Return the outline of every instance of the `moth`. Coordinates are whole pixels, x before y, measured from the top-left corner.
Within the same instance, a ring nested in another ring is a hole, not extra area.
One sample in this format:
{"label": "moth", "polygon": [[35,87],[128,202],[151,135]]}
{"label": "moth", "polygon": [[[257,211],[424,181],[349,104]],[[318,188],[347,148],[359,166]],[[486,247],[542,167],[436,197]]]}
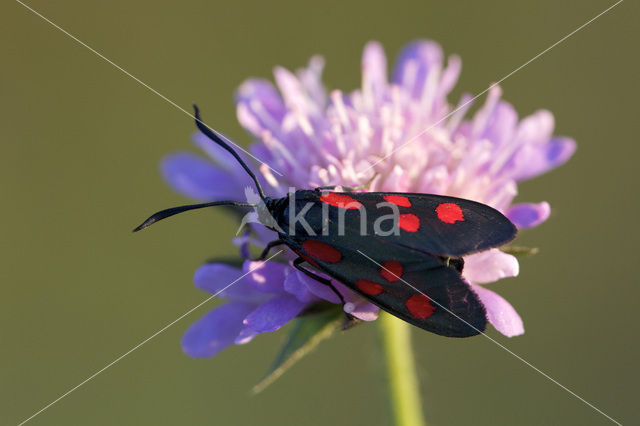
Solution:
{"label": "moth", "polygon": [[282,198],[270,198],[265,195],[256,175],[220,134],[206,126],[201,120],[198,108],[194,105],[197,128],[215,143],[230,153],[250,176],[260,197],[260,202],[218,201],[170,208],[156,213],[133,230],[137,232],[160,220],[185,211],[220,205],[255,208],[260,222],[277,233],[277,239],[267,244],[259,259],[266,259],[271,249],[280,245],[288,246],[297,256],[292,265],[310,277],[332,288],[344,305],[344,298],[330,280],[317,274],[323,274],[344,285],[387,312],[422,329],[447,337],[467,337],[482,333],[487,323],[485,308],[462,275],[464,268],[463,256],[504,245],[516,237],[516,227],[501,213],[492,207],[470,200],[433,194],[378,192],[336,192],[334,187],[297,190]]}

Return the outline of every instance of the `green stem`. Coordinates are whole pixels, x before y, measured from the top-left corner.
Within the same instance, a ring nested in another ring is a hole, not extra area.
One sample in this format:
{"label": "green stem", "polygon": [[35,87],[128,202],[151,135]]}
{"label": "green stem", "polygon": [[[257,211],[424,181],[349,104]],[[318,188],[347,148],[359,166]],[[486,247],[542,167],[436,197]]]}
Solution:
{"label": "green stem", "polygon": [[425,426],[426,424],[422,411],[419,384],[417,378],[410,333],[411,325],[388,314],[382,312],[378,321],[382,339],[383,354],[386,370],[386,376],[389,392],[389,397],[395,426]]}

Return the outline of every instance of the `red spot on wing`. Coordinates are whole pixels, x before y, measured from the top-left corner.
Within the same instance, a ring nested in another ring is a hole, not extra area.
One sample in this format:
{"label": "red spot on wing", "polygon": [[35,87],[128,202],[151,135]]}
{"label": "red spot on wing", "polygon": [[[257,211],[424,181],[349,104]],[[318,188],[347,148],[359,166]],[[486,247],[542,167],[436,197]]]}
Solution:
{"label": "red spot on wing", "polygon": [[330,192],[326,192],[321,194],[320,199],[323,202],[336,207],[348,209],[358,209],[363,205],[350,196],[340,193]]}
{"label": "red spot on wing", "polygon": [[420,219],[415,215],[410,213],[408,214],[400,214],[399,219],[399,227],[404,230],[408,232],[416,232],[420,227]]}
{"label": "red spot on wing", "polygon": [[395,282],[399,280],[402,275],[403,271],[403,267],[401,263],[397,261],[388,261],[383,263],[382,262],[382,267],[380,273],[387,281],[391,282]]}
{"label": "red spot on wing", "polygon": [[453,203],[444,203],[437,206],[436,211],[438,218],[443,222],[451,224],[455,223],[457,221],[464,221],[464,216],[461,209],[457,204]]}
{"label": "red spot on wing", "polygon": [[412,316],[417,319],[425,319],[431,316],[437,308],[430,303],[430,298],[422,294],[418,293],[411,296],[405,303],[405,305],[409,311]]}
{"label": "red spot on wing", "polygon": [[389,196],[384,196],[383,199],[388,202],[396,205],[402,207],[411,207],[411,203],[408,197],[403,196],[391,195],[387,195]]}
{"label": "red spot on wing", "polygon": [[355,282],[356,287],[365,294],[373,296],[381,294],[383,292],[383,288],[380,284],[364,279],[360,279]]}
{"label": "red spot on wing", "polygon": [[323,261],[329,263],[336,263],[340,261],[343,255],[336,249],[330,245],[326,243],[318,241],[312,240],[307,240],[302,243],[302,248],[312,257],[318,260]]}

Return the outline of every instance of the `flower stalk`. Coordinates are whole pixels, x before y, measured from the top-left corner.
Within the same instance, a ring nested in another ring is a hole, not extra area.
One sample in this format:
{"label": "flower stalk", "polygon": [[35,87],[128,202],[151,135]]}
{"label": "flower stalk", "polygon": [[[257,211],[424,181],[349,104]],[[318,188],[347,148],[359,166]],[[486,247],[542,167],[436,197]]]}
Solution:
{"label": "flower stalk", "polygon": [[420,395],[419,383],[416,372],[415,362],[411,339],[411,325],[388,314],[382,312],[378,321],[380,333],[382,350],[385,366],[389,403],[392,413],[393,425],[398,426],[425,426],[426,422],[423,413]]}

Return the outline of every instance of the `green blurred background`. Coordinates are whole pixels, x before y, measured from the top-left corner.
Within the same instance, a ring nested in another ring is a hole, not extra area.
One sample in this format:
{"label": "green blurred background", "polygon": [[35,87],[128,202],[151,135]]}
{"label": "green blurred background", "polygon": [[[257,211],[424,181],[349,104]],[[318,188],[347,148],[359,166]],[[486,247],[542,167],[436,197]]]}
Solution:
{"label": "green blurred background", "polygon": [[[3,207],[0,211],[0,424],[17,424],[207,297],[192,286],[192,272],[208,257],[233,255],[234,221],[219,210],[179,217],[140,235],[129,230],[154,210],[186,202],[165,186],[158,172],[158,161],[169,152],[190,148],[193,120],[14,1],[0,4],[0,128],[3,134],[0,167]],[[492,285],[515,306],[525,321],[526,335],[509,340],[491,329],[488,334],[622,423],[637,423],[640,411],[637,401],[639,340],[638,309],[638,193],[636,168],[638,159],[638,4],[628,0],[504,82],[504,94],[523,116],[546,107],[556,116],[556,134],[574,136],[580,147],[568,165],[520,186],[519,201],[549,201],[554,209],[551,219],[536,230],[522,233],[518,243],[542,248],[539,255],[521,261],[521,276]],[[115,1],[103,2],[30,0],[28,4],[184,108],[198,101],[210,123],[246,145],[251,139],[236,123],[232,92],[248,76],[270,77],[273,66],[301,67],[313,53],[324,54],[327,87],[350,90],[360,85],[360,53],[367,40],[381,40],[392,62],[404,42],[429,37],[463,58],[463,73],[452,100],[463,91],[481,91],[612,4],[604,1],[452,2],[311,2]],[[246,347],[234,347],[207,361],[183,356],[178,342],[184,330],[211,307],[213,303],[190,315],[31,421],[32,425],[209,425],[314,425],[383,424],[388,420],[374,325],[360,326],[325,343],[263,394],[251,396],[249,391],[270,363],[286,333],[265,334]],[[483,337],[456,341],[415,330],[414,336],[426,415],[432,425],[472,425],[609,424],[605,418]]]}

